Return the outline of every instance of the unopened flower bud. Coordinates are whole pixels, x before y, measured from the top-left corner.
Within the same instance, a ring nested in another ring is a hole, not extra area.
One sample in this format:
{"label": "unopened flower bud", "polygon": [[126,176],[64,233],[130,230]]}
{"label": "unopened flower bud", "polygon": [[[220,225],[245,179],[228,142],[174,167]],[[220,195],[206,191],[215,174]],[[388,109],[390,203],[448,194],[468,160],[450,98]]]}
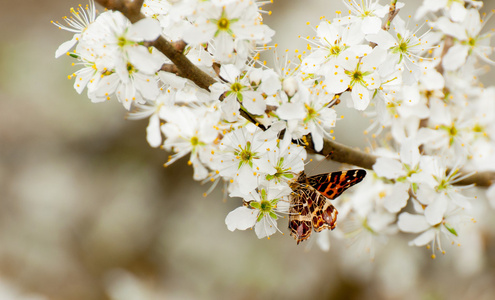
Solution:
{"label": "unopened flower bud", "polygon": [[295,78],[293,77],[287,77],[283,82],[283,89],[286,94],[290,97],[291,97],[297,92],[298,88],[297,82]]}

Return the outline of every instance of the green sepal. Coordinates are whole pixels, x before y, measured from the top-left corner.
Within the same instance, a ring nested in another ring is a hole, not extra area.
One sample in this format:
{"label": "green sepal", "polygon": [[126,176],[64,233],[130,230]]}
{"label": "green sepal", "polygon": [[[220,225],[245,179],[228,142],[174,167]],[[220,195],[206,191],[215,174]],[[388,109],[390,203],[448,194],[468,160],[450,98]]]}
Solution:
{"label": "green sepal", "polygon": [[418,188],[418,184],[416,183],[412,183],[412,189],[415,195],[417,192]]}
{"label": "green sepal", "polygon": [[453,227],[450,226],[450,224],[446,223],[443,224],[447,230],[451,233],[456,236],[458,236],[457,232],[456,231]]}
{"label": "green sepal", "polygon": [[274,179],[275,177],[275,175],[268,175],[270,174],[266,175],[265,179],[266,177],[266,181],[267,179],[269,181]]}
{"label": "green sepal", "polygon": [[372,99],[374,99],[378,92],[378,88],[377,90],[376,88],[373,94]]}
{"label": "green sepal", "polygon": [[261,213],[258,215],[257,222],[260,222],[261,221],[263,217],[263,213]]}
{"label": "green sepal", "polygon": [[256,201],[252,201],[251,203],[250,201],[250,205],[253,209],[257,209],[260,210],[260,203]]}
{"label": "green sepal", "polygon": [[265,189],[261,189],[261,198],[262,200],[266,200],[267,196],[266,191]]}

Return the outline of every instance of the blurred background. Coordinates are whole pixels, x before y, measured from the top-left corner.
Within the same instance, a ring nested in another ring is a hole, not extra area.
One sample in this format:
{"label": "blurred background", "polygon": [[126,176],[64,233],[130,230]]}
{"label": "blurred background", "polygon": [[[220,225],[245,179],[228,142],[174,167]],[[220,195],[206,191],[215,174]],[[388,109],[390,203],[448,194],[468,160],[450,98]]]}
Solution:
{"label": "blurred background", "polygon": [[[61,300],[233,299],[495,299],[495,210],[487,206],[485,199],[477,199],[479,234],[467,235],[461,247],[446,245],[447,253],[431,260],[431,250],[406,246],[410,235],[399,235],[379,247],[374,258],[340,240],[332,240],[330,252],[324,252],[310,242],[297,246],[287,230],[283,219],[279,226],[286,235],[278,234],[269,239],[258,240],[253,232],[229,232],[224,223],[226,214],[240,204],[236,200],[222,201],[222,192],[218,189],[205,198],[201,195],[209,188],[192,180],[192,169],[182,160],[167,168],[162,166],[169,154],[149,147],[145,139],[146,121],[126,121],[124,108],[116,101],[92,105],[85,95],[78,95],[67,78],[75,69],[67,56],[56,60],[53,55],[58,46],[71,37],[70,33],[58,30],[49,20],[62,20],[71,7],[86,1],[3,1],[0,10],[0,215],[0,299]],[[267,8],[274,13],[264,19],[277,33],[274,39],[281,50],[303,49],[306,43],[296,36],[314,35],[311,26],[318,25],[321,14],[333,18],[335,10],[343,9],[341,1],[315,0],[278,0]],[[368,142],[361,133],[367,124],[361,117],[339,107],[345,119],[338,124],[337,141],[353,146],[365,146]],[[412,14],[420,1],[407,5],[402,15]],[[338,167],[321,164],[317,167],[327,172]]]}

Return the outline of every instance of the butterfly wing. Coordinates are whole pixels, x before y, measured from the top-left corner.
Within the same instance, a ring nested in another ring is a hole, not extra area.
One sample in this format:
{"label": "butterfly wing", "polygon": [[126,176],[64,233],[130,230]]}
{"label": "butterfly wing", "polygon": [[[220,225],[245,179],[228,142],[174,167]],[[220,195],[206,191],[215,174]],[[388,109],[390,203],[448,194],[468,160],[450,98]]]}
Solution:
{"label": "butterfly wing", "polygon": [[298,244],[310,237],[312,229],[320,233],[324,229],[335,229],[338,212],[327,198],[313,188],[305,188],[297,189],[292,196],[291,206],[289,212],[289,227],[291,234],[296,240]]}
{"label": "butterfly wing", "polygon": [[354,185],[362,181],[366,175],[366,171],[362,169],[356,169],[352,170],[342,171],[316,175],[307,178],[307,181],[310,185],[327,198],[332,200],[335,199],[342,194],[345,190]]}
{"label": "butterfly wing", "polygon": [[289,211],[289,227],[291,236],[294,236],[298,244],[311,236],[312,229],[319,232],[325,229],[334,229],[336,225],[337,217],[338,212],[329,199],[333,200],[343,193],[348,188],[360,182],[366,176],[366,171],[361,169],[352,170],[323,174],[307,177],[302,171],[296,180],[291,183],[291,187],[293,190],[291,197],[291,205]]}
{"label": "butterfly wing", "polygon": [[291,205],[289,211],[289,228],[291,232],[290,234],[295,238],[298,244],[303,241],[309,238],[311,234],[313,228],[312,219],[313,201],[311,198],[311,196],[306,189],[301,188],[295,190],[291,196]]}
{"label": "butterfly wing", "polygon": [[336,226],[337,218],[338,211],[327,198],[315,190],[314,193],[318,195],[318,200],[320,203],[315,209],[314,214],[313,212],[312,219],[313,227],[316,232],[320,232],[325,229],[333,230]]}

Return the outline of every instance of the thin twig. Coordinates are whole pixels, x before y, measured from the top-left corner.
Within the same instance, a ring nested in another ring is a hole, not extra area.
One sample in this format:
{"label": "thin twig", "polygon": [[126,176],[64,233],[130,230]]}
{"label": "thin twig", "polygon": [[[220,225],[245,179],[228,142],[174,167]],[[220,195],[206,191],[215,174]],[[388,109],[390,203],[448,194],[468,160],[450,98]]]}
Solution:
{"label": "thin twig", "polygon": [[382,28],[383,30],[387,31],[391,28],[390,27],[392,21],[398,13],[400,9],[396,9],[396,6],[397,0],[391,0],[388,17],[387,21],[385,23]]}

